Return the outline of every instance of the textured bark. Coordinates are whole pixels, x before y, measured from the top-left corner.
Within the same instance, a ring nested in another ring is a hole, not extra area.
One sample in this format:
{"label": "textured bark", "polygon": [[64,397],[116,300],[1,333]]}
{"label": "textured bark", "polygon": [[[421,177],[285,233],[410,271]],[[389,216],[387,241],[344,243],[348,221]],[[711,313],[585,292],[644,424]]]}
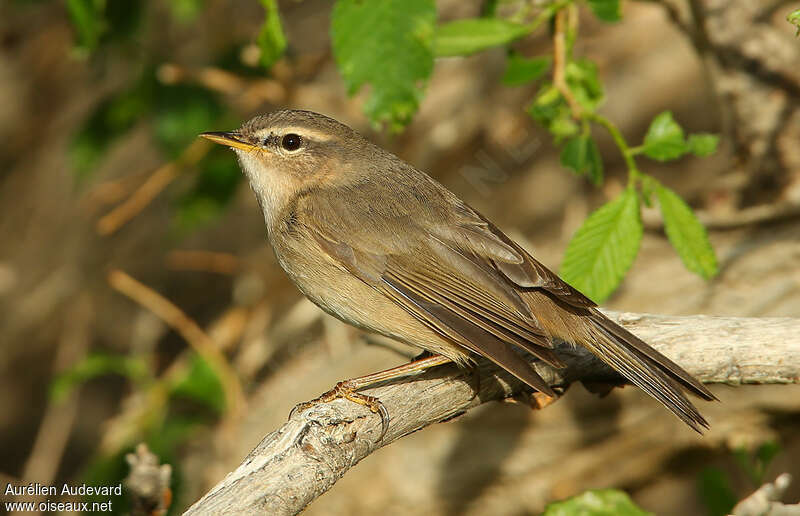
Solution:
{"label": "textured bark", "polygon": [[[190,508],[184,514],[296,514],[327,490],[353,466],[376,449],[431,424],[452,418],[484,402],[512,397],[529,400],[536,406],[548,399],[527,396],[524,386],[491,364],[481,363],[477,371],[459,371],[450,365],[437,368],[415,378],[364,391],[381,400],[392,418],[383,441],[377,442],[381,433],[381,419],[366,408],[344,400],[338,400],[296,413],[280,428],[266,436],[238,467]],[[743,384],[748,383],[800,383],[800,320],[789,318],[745,318],[694,316],[680,317],[608,312],[611,317],[672,358],[705,383]],[[584,350],[565,345],[559,350],[569,364],[565,369],[557,370],[540,363],[534,364],[537,370],[550,385],[562,391],[577,380],[596,386],[621,384],[619,376]]]}

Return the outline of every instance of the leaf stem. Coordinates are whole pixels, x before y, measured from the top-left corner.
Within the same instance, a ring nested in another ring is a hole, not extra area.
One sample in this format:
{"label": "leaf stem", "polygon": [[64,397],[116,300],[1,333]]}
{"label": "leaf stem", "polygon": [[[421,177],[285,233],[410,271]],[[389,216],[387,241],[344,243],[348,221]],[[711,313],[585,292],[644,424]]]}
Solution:
{"label": "leaf stem", "polygon": [[547,21],[556,13],[573,3],[573,0],[561,0],[551,4],[543,9],[527,26],[527,29],[531,32]]}
{"label": "leaf stem", "polygon": [[633,186],[635,182],[644,176],[637,166],[635,159],[635,155],[642,151],[639,147],[630,147],[618,127],[609,120],[603,116],[594,112],[585,112],[584,116],[592,121],[601,125],[609,132],[620,151],[626,163],[629,173],[628,187]]}
{"label": "leaf stem", "polygon": [[580,120],[584,115],[583,110],[573,94],[566,80],[566,66],[569,58],[568,53],[566,32],[568,23],[567,17],[569,13],[566,9],[562,9],[556,12],[555,19],[555,28],[553,36],[553,84],[564,98],[569,106],[572,115],[576,120]]}

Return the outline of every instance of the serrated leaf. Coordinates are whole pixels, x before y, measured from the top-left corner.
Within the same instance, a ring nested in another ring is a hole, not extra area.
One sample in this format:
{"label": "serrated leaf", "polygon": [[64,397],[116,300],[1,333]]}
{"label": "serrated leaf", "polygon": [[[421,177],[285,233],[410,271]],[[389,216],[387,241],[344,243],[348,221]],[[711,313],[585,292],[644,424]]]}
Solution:
{"label": "serrated leaf", "polygon": [[265,19],[262,25],[257,41],[261,51],[260,62],[266,68],[271,67],[283,54],[287,45],[286,38],[282,26],[278,9],[277,0],[260,0],[265,10]]}
{"label": "serrated leaf", "polygon": [[610,22],[615,22],[621,20],[621,5],[620,0],[587,0],[589,6],[596,17],[603,21]]}
{"label": "serrated leaf", "polygon": [[101,353],[92,353],[57,376],[50,385],[50,398],[57,402],[65,398],[80,384],[97,377],[112,374],[121,375],[135,380],[143,378],[148,375],[147,364],[140,358],[121,355],[113,355]]}
{"label": "serrated leaf", "polygon": [[653,159],[660,161],[666,161],[678,158],[689,151],[688,147],[684,138],[684,133],[682,129],[673,119],[671,112],[667,111],[655,117],[651,124],[645,137],[643,148],[644,154]]}
{"label": "serrated leaf", "polygon": [[713,134],[703,133],[690,134],[687,143],[688,151],[697,156],[702,157],[713,154],[717,148],[719,140],[719,136]]}
{"label": "serrated leaf", "polygon": [[568,245],[560,272],[562,278],[596,302],[603,302],[618,286],[637,255],[643,232],[640,216],[638,195],[634,189],[626,189],[624,193],[614,200],[609,202],[591,214],[577,231]]}
{"label": "serrated leaf", "polygon": [[586,135],[581,135],[570,139],[565,145],[560,156],[562,165],[578,174],[586,174],[594,184],[598,184],[602,183],[603,175],[603,170],[602,159],[596,144],[590,136]]}
{"label": "serrated leaf", "polygon": [[490,48],[507,44],[527,34],[530,30],[525,26],[498,18],[474,18],[450,22],[437,27],[434,46],[436,56],[440,57],[453,56],[463,56],[473,54]]}
{"label": "serrated leaf", "polygon": [[718,270],[717,260],[705,229],[687,204],[676,193],[660,184],[656,189],[656,193],[664,221],[666,233],[671,243],[678,253],[687,269],[698,274],[707,280],[717,274]]}
{"label": "serrated leaf", "polygon": [[551,60],[549,56],[530,58],[523,57],[515,52],[513,52],[508,56],[506,69],[502,81],[506,86],[518,86],[532,82],[543,76],[550,68]]}
{"label": "serrated leaf", "polygon": [[367,83],[372,88],[364,109],[371,121],[376,124],[388,122],[393,130],[399,130],[408,123],[418,108],[427,81],[433,69],[433,39],[435,30],[436,8],[434,0],[383,0],[372,2],[353,0],[337,0],[333,10],[331,28],[334,54],[339,70],[347,85],[351,96]]}
{"label": "serrated leaf", "polygon": [[590,490],[563,501],[548,504],[542,516],[646,516],[651,514],[636,506],[625,492],[612,489]]}

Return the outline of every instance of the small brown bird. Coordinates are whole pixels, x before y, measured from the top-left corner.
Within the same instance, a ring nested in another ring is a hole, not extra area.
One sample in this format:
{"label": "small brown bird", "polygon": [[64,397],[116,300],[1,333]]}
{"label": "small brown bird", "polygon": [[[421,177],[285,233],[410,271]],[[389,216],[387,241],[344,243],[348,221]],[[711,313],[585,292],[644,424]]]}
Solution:
{"label": "small brown bird", "polygon": [[261,207],[269,238],[279,263],[303,294],[328,313],[352,325],[425,349],[434,355],[406,365],[339,384],[326,398],[344,397],[375,408],[376,400],[355,392],[362,387],[451,361],[465,367],[476,354],[491,360],[533,388],[552,396],[554,392],[514,348],[523,349],[556,368],[565,365],[553,348],[553,338],[583,346],[665,406],[697,432],[708,423],[683,393],[684,389],[707,400],[716,399],[701,383],[666,357],[596,310],[596,304],[554,274],[485,218],[439,183],[334,119],[310,111],[285,110],[253,118],[236,131],[202,133],[203,137],[233,148]]}

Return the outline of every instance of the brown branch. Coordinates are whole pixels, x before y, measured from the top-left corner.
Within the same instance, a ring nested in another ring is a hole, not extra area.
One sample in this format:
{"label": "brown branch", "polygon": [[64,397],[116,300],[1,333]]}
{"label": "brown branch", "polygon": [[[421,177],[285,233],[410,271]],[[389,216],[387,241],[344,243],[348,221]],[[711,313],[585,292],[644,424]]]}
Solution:
{"label": "brown branch", "polygon": [[235,420],[244,405],[244,398],[241,386],[235,374],[217,345],[201,327],[174,304],[150,288],[120,270],[112,270],[108,276],[109,284],[114,288],[148,309],[179,333],[219,376],[225,394],[229,412]]}
{"label": "brown branch", "polygon": [[215,273],[225,275],[232,275],[239,271],[240,267],[240,261],[236,256],[230,253],[208,251],[204,250],[174,250],[169,253],[166,258],[166,265],[168,269],[177,270],[207,272]]}
{"label": "brown branch", "polygon": [[800,516],[800,504],[785,504],[780,501],[789,487],[792,479],[788,473],[782,473],[772,482],[766,483],[746,498],[738,503],[730,513],[735,516]]}
{"label": "brown branch", "polygon": [[[460,371],[452,366],[439,367],[415,378],[364,391],[381,400],[392,419],[382,442],[376,442],[381,433],[381,418],[360,405],[338,399],[295,414],[282,427],[266,436],[238,467],[187,510],[186,514],[296,514],[328,489],[355,464],[378,448],[434,423],[450,419],[484,402],[514,397],[526,399],[524,386],[490,364],[481,363],[477,373]],[[624,313],[607,314],[672,358],[705,383],[800,383],[800,319],[778,318],[675,317]],[[585,350],[564,345],[558,350],[569,366],[563,369],[554,369],[538,362],[533,365],[551,386],[563,392],[571,383],[578,381],[595,384],[620,384],[621,378]]]}
{"label": "brown branch", "polygon": [[177,178],[183,168],[197,163],[207,154],[211,147],[206,141],[198,139],[188,146],[178,158],[159,167],[148,178],[127,200],[99,219],[96,225],[96,229],[99,234],[106,236],[115,232],[141,212],[160,193],[173,181]]}

